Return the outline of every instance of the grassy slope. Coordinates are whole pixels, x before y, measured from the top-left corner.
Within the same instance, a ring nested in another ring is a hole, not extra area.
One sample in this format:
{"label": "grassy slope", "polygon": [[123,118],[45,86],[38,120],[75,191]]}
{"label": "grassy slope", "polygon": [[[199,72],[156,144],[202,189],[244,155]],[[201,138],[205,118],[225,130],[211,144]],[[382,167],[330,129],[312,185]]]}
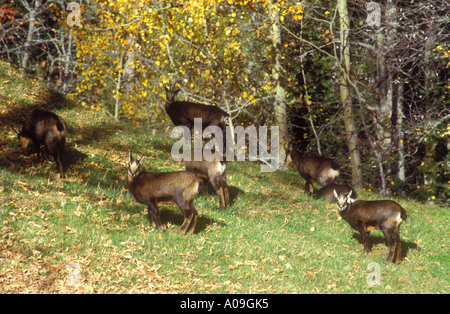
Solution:
{"label": "grassy slope", "polygon": [[[257,164],[246,162],[231,163],[228,174],[232,203],[231,208],[219,209],[217,195],[200,195],[194,203],[200,215],[195,236],[180,236],[176,234],[183,219],[180,210],[173,205],[161,206],[161,217],[168,229],[161,234],[150,227],[144,206],[137,204],[127,191],[125,183],[127,155],[128,148],[146,155],[145,169],[155,171],[181,170],[184,166],[170,159],[171,140],[161,135],[151,135],[131,125],[115,122],[100,114],[73,106],[46,90],[42,84],[20,76],[5,63],[0,64],[0,127],[0,293],[23,292],[78,292],[113,293],[134,292],[159,293],[449,293],[449,222],[448,209],[404,200],[396,200],[407,209],[408,221],[401,228],[404,264],[386,266],[384,262],[387,252],[381,233],[372,231],[374,246],[372,255],[365,255],[357,234],[338,217],[335,207],[307,197],[302,192],[303,181],[295,171],[261,173]],[[22,120],[36,104],[46,106],[69,121],[67,151],[70,167],[65,181],[58,180],[54,162],[49,160],[37,166],[33,158],[20,155],[15,135],[8,125]],[[369,274],[366,265],[374,261],[381,265],[381,286],[371,287],[365,281]],[[358,191],[363,199],[380,199],[379,195]],[[80,276],[68,265],[73,262],[80,266]],[[74,279],[79,281],[79,285],[69,285]]]}

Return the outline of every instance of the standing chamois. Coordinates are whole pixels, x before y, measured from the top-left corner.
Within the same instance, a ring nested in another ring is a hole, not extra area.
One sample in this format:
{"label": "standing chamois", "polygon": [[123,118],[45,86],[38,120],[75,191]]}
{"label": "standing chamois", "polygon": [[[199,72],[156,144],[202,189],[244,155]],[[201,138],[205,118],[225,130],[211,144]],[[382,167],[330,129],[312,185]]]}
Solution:
{"label": "standing chamois", "polygon": [[396,202],[388,200],[368,201],[356,200],[351,198],[352,191],[346,194],[338,194],[334,189],[334,196],[336,197],[338,208],[343,219],[349,223],[351,227],[361,233],[365,252],[370,254],[371,250],[369,242],[370,231],[377,230],[381,230],[385,237],[389,251],[386,262],[391,264],[394,260],[394,255],[397,262],[401,262],[401,256],[400,225],[402,221],[407,219],[406,211]]}
{"label": "standing chamois", "polygon": [[312,194],[314,191],[313,183],[316,182],[322,186],[325,186],[334,182],[335,179],[339,177],[340,173],[340,167],[336,161],[314,153],[299,153],[297,150],[288,148],[286,155],[291,158],[299,173],[306,181],[305,190],[305,194]]}
{"label": "standing chamois", "polygon": [[38,162],[41,161],[40,145],[44,145],[47,150],[53,157],[57,165],[61,178],[65,178],[63,163],[63,158],[65,146],[65,139],[67,132],[67,124],[61,117],[51,112],[39,109],[35,109],[26,120],[21,130],[17,132],[22,151],[27,155],[30,155],[34,149],[37,155]]}
{"label": "standing chamois", "polygon": [[166,100],[165,109],[175,126],[185,126],[191,130],[194,126],[194,118],[201,118],[202,126],[203,131],[207,126],[216,126],[220,127],[225,137],[225,118],[229,116],[229,114],[217,106],[207,105],[192,102],[182,101],[174,101],[176,95],[181,89],[174,89],[174,86],[170,87],[171,88],[164,87],[166,92]]}
{"label": "standing chamois", "polygon": [[213,161],[207,161],[203,159],[200,161],[194,161],[194,152],[191,155],[191,161],[186,161],[186,170],[195,173],[203,182],[203,186],[205,190],[206,194],[208,194],[208,181],[211,183],[219,197],[220,201],[219,206],[222,207],[228,206],[230,205],[228,189],[226,179],[227,162],[225,161],[211,160]]}
{"label": "standing chamois", "polygon": [[162,203],[173,202],[179,207],[185,217],[182,225],[179,230],[178,234],[182,234],[193,233],[198,219],[198,213],[193,204],[193,200],[198,196],[200,181],[195,174],[187,171],[183,171],[156,173],[141,172],[140,169],[144,160],[144,155],[138,160],[133,158],[130,150],[129,157],[127,183],[131,193],[138,202],[148,206],[148,213],[152,226],[161,231],[163,231],[159,210],[157,204]]}

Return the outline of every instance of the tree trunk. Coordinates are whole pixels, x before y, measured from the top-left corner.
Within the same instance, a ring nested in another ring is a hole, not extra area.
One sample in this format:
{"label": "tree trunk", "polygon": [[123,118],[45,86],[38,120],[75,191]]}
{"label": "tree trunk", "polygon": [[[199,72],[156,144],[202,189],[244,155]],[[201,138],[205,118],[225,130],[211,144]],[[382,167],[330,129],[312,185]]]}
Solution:
{"label": "tree trunk", "polygon": [[362,179],[361,162],[360,153],[358,145],[358,138],[354,121],[352,103],[351,99],[349,82],[346,80],[350,79],[350,48],[348,40],[349,25],[349,20],[347,4],[347,0],[338,0],[338,8],[340,24],[340,60],[341,64],[340,83],[340,92],[341,100],[344,110],[344,120],[350,156],[350,160],[352,171],[352,184],[358,188],[363,188]]}
{"label": "tree trunk", "polygon": [[406,180],[405,161],[404,141],[403,118],[403,104],[404,100],[403,91],[404,91],[403,82],[399,82],[397,85],[397,95],[396,99],[394,103],[394,111],[396,115],[395,136],[393,133],[393,138],[395,138],[395,143],[396,143],[398,159],[397,160],[397,166],[396,173],[397,171],[397,176],[400,180],[404,181]]}
{"label": "tree trunk", "polygon": [[393,93],[394,87],[393,81],[396,77],[395,72],[395,56],[393,52],[394,41],[396,40],[396,28],[395,24],[396,18],[396,7],[392,0],[388,0],[385,9],[385,27],[378,29],[376,53],[377,53],[377,82],[379,93],[379,101],[377,109],[377,119],[376,123],[377,133],[377,141],[380,146],[380,150],[384,153],[385,159],[389,159],[389,155],[392,145],[392,124],[391,120],[393,111]]}
{"label": "tree trunk", "polygon": [[36,18],[39,9],[41,5],[41,2],[42,1],[38,0],[34,2],[34,8],[32,8],[25,3],[28,10],[29,11],[27,15],[28,17],[28,24],[29,22],[26,41],[24,45],[24,52],[21,59],[21,71],[25,73],[31,53],[32,41],[34,38]]}
{"label": "tree trunk", "polygon": [[386,183],[388,174],[395,172],[390,169],[384,169],[391,159],[395,152],[394,151],[393,141],[397,134],[393,134],[392,124],[394,109],[394,81],[396,77],[396,58],[393,49],[396,38],[396,7],[392,0],[388,0],[384,9],[385,13],[384,26],[378,29],[376,44],[377,67],[378,104],[376,107],[376,115],[374,116],[375,132],[376,134],[373,148],[379,164],[381,187],[381,191],[384,196],[387,192],[387,187]]}
{"label": "tree trunk", "polygon": [[278,9],[278,2],[274,0],[269,0],[269,17],[272,24],[271,32],[272,48],[273,61],[272,70],[272,76],[275,88],[274,114],[275,118],[275,123],[279,128],[279,164],[285,163],[286,155],[285,143],[288,136],[285,89],[283,85],[283,70],[281,62],[281,39],[280,16],[280,12]]}

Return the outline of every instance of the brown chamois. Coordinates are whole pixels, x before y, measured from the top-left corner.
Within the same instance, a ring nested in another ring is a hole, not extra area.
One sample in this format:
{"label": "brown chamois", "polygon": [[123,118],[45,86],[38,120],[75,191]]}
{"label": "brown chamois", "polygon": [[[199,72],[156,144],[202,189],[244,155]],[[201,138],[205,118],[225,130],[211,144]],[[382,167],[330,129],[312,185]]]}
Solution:
{"label": "brown chamois", "polygon": [[336,201],[333,190],[337,190],[336,191],[339,195],[342,194],[346,194],[352,191],[353,200],[358,198],[356,191],[349,186],[345,184],[342,185],[340,184],[331,183],[322,188],[314,193],[314,195],[317,199],[321,198],[330,203],[335,203]]}
{"label": "brown chamois", "polygon": [[198,219],[198,213],[193,204],[193,200],[197,197],[199,191],[200,179],[193,173],[185,171],[154,173],[141,172],[141,167],[144,160],[144,155],[138,160],[133,158],[130,150],[129,157],[127,183],[131,193],[138,202],[148,206],[148,215],[152,225],[160,231],[163,231],[158,205],[160,203],[175,203],[180,209],[185,217],[182,225],[179,230],[178,234],[182,234],[193,233]]}
{"label": "brown chamois", "polygon": [[369,242],[370,231],[377,230],[381,230],[385,237],[389,251],[386,261],[388,263],[394,262],[394,255],[397,262],[401,262],[401,256],[400,225],[402,221],[407,219],[406,211],[396,202],[389,200],[367,201],[357,200],[351,199],[352,191],[347,194],[339,194],[334,190],[334,195],[337,200],[337,204],[342,218],[349,223],[351,227],[361,233],[365,252],[370,254],[371,250]]}
{"label": "brown chamois", "polygon": [[39,109],[35,109],[26,120],[21,130],[17,132],[22,151],[27,155],[30,155],[34,149],[37,155],[38,162],[41,162],[41,156],[40,147],[42,144],[53,157],[57,165],[61,178],[65,178],[63,160],[65,145],[65,139],[67,132],[67,125],[64,119],[51,112]]}
{"label": "brown chamois", "polygon": [[186,170],[195,173],[203,182],[203,186],[205,189],[206,194],[208,194],[208,181],[211,183],[220,199],[220,207],[230,206],[229,196],[226,179],[227,162],[215,160],[209,161],[204,160],[200,161],[194,161],[194,152],[191,156],[191,161],[186,161]]}
{"label": "brown chamois", "polygon": [[217,126],[221,128],[223,133],[225,130],[225,118],[229,116],[229,114],[217,106],[207,105],[184,101],[174,101],[176,95],[181,89],[174,89],[173,85],[171,88],[164,87],[166,92],[166,100],[165,109],[175,126],[185,126],[191,130],[194,126],[194,118],[201,118],[202,126],[203,131],[207,126]]}
{"label": "brown chamois", "polygon": [[300,153],[295,149],[288,150],[287,154],[295,165],[299,173],[306,181],[305,188],[305,194],[312,194],[314,191],[313,183],[316,182],[322,186],[325,186],[334,182],[335,179],[339,177],[340,173],[340,167],[336,161],[314,153]]}

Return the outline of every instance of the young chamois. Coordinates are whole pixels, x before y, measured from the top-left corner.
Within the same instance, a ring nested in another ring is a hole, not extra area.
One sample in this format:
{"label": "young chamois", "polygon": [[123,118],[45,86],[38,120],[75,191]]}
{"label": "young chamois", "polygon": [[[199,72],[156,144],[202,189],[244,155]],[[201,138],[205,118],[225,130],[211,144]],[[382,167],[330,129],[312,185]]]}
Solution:
{"label": "young chamois", "polygon": [[401,245],[399,228],[402,221],[407,219],[406,211],[398,203],[389,200],[369,201],[356,200],[351,198],[352,191],[346,194],[339,194],[334,190],[334,195],[337,201],[338,208],[343,219],[349,223],[351,227],[361,233],[365,252],[370,254],[371,250],[369,242],[370,231],[377,230],[381,230],[385,237],[389,251],[386,261],[391,264],[394,260],[394,255],[397,262],[401,262]]}
{"label": "young chamois", "polygon": [[200,181],[195,174],[185,171],[154,173],[141,172],[141,167],[144,160],[144,155],[138,160],[133,158],[130,150],[129,157],[127,183],[131,193],[138,202],[148,206],[148,215],[152,225],[160,231],[163,231],[158,205],[160,203],[173,202],[179,207],[185,217],[182,225],[179,230],[178,234],[182,234],[193,233],[198,219],[198,213],[193,204],[193,200],[198,196]]}
{"label": "young chamois", "polygon": [[332,183],[323,187],[319,190],[314,193],[314,196],[319,199],[320,198],[330,203],[335,203],[336,201],[333,190],[337,190],[336,191],[339,195],[342,194],[346,194],[352,191],[352,193],[353,199],[357,199],[357,195],[356,191],[349,186],[345,184],[342,185],[338,184]]}
{"label": "young chamois", "polygon": [[229,114],[217,106],[207,105],[192,102],[182,101],[174,101],[176,95],[181,89],[174,89],[174,86],[170,87],[171,88],[164,87],[166,92],[166,100],[165,109],[175,126],[179,126],[180,125],[185,126],[191,130],[194,125],[194,118],[201,118],[202,126],[203,131],[207,126],[217,126],[221,128],[224,133],[225,131],[225,118],[229,116]]}
{"label": "young chamois", "polygon": [[65,178],[63,163],[63,158],[65,146],[65,139],[67,132],[67,124],[61,117],[51,112],[39,109],[35,109],[26,120],[21,130],[16,132],[18,136],[22,150],[26,155],[30,155],[34,149],[37,155],[38,162],[41,161],[40,145],[44,145],[47,150],[53,157],[56,163],[61,178]]}
{"label": "young chamois", "polygon": [[221,161],[216,160],[208,161],[205,160],[197,161],[194,160],[194,152],[191,156],[191,161],[186,161],[186,170],[195,173],[203,182],[203,186],[205,189],[206,194],[208,194],[208,181],[212,184],[220,200],[219,206],[221,207],[230,206],[229,196],[226,179],[227,161]]}
{"label": "young chamois", "polygon": [[316,182],[322,186],[325,186],[334,182],[335,179],[339,177],[340,173],[340,167],[335,160],[313,153],[300,153],[295,149],[288,149],[287,154],[295,165],[299,173],[306,181],[305,190],[305,194],[312,194],[314,191],[313,183]]}

